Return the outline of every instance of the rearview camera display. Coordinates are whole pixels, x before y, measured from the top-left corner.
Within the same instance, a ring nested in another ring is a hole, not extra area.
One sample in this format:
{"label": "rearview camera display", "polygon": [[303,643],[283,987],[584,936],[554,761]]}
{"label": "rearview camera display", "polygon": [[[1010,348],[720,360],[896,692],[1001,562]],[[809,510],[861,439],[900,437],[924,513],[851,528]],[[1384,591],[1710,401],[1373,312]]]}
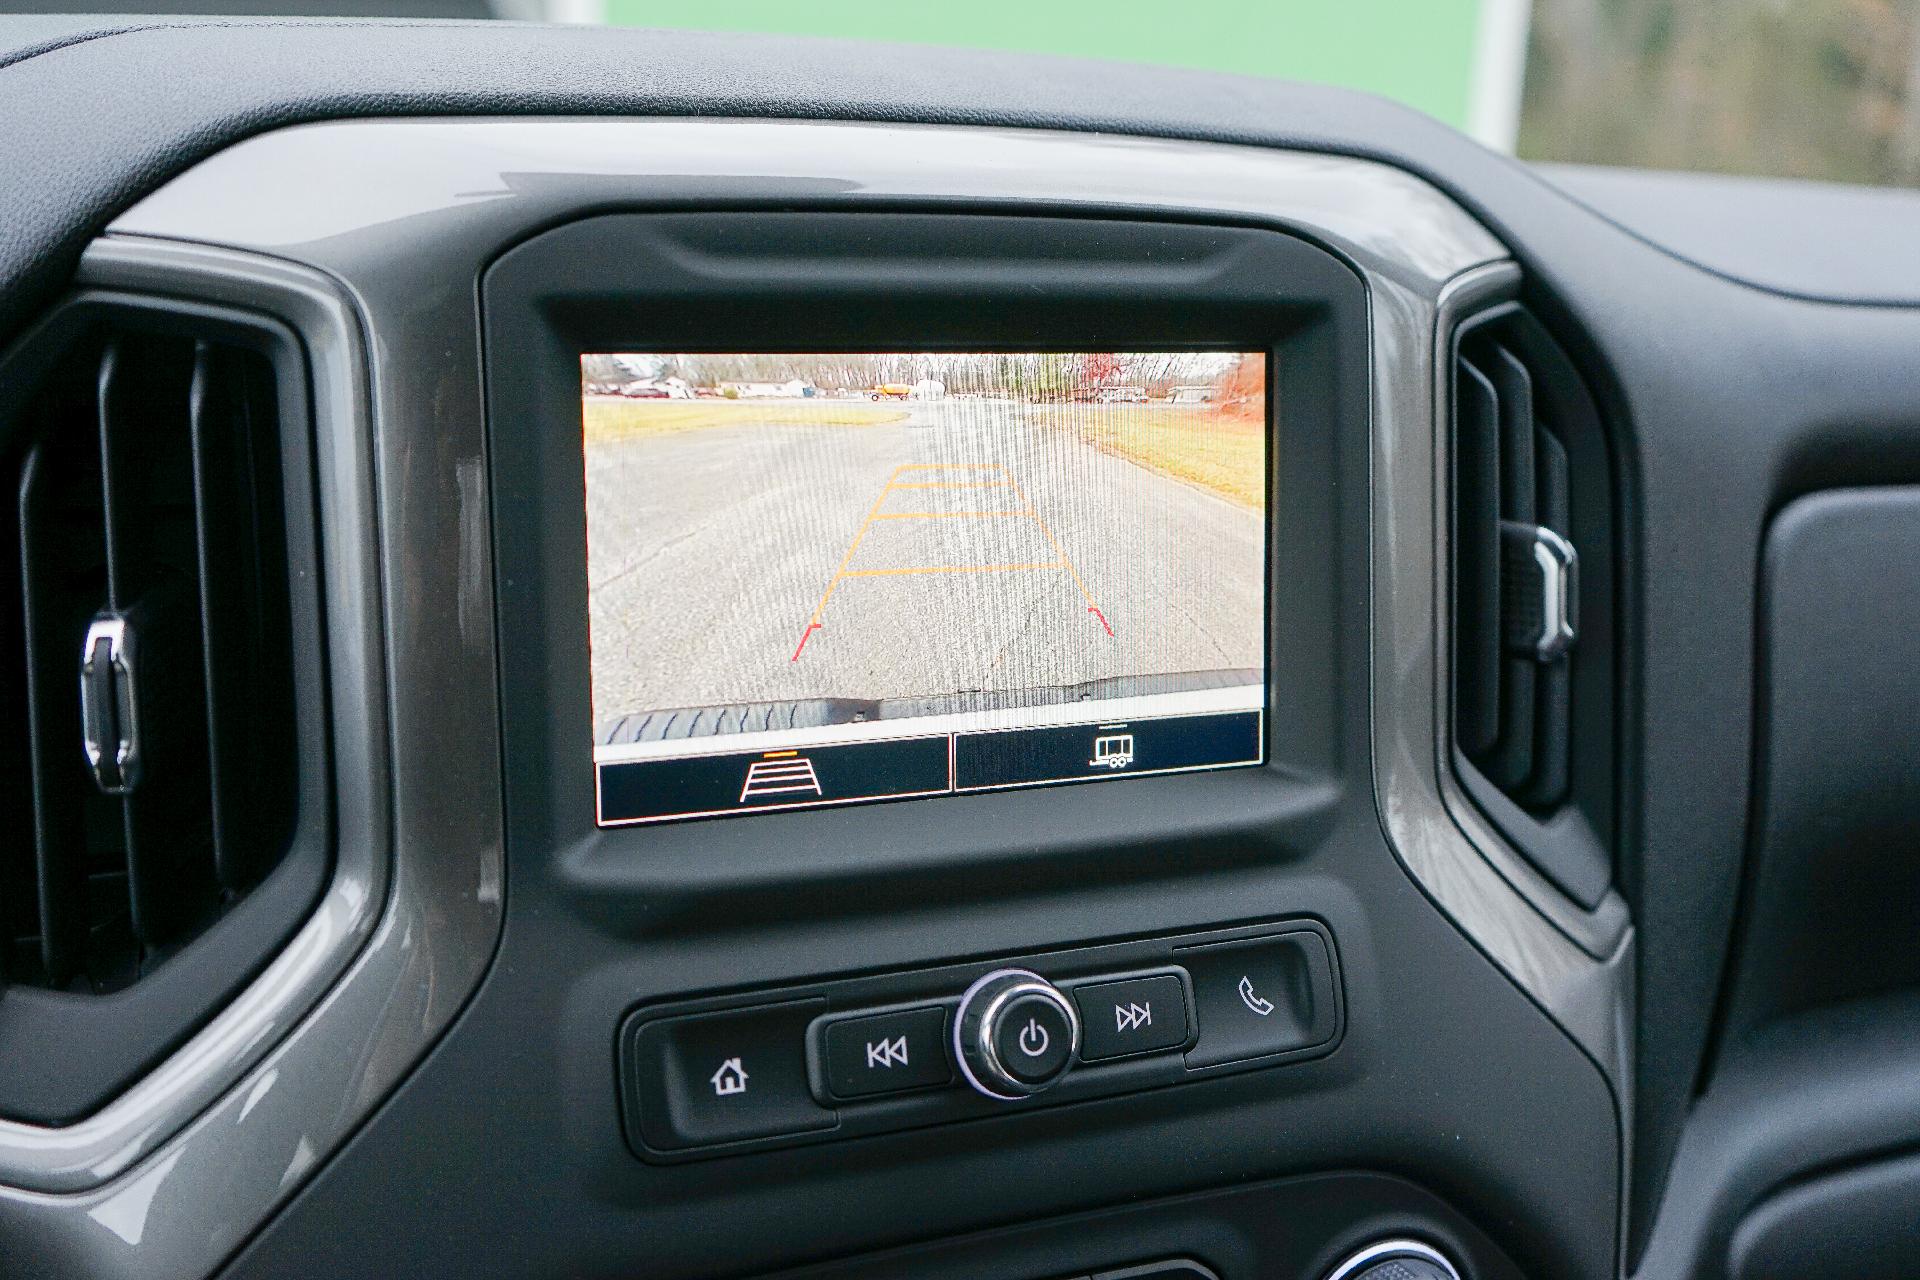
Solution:
{"label": "rearview camera display", "polygon": [[1267,355],[1255,352],[900,353],[861,354],[588,354],[581,357],[594,751],[600,824],[614,825],[1261,764],[1264,747],[1269,409]]}

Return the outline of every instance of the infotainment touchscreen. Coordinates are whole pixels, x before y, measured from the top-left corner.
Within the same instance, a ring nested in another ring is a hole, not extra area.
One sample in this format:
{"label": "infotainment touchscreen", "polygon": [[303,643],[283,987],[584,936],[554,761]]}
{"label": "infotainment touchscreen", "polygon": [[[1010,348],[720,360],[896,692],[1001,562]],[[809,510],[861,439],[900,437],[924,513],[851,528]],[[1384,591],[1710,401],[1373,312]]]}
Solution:
{"label": "infotainment touchscreen", "polygon": [[863,354],[594,353],[582,356],[593,742],[600,824],[617,825],[1259,765],[1264,756],[1269,406],[1267,355],[1234,351],[977,353],[899,351]]}

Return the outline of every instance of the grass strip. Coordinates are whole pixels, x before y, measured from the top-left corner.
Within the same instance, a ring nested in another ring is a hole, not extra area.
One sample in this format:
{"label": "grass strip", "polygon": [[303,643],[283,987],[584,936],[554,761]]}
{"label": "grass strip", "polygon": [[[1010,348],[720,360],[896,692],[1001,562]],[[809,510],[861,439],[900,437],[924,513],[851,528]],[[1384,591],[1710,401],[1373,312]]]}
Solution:
{"label": "grass strip", "polygon": [[1206,490],[1252,511],[1265,511],[1267,427],[1263,417],[1228,414],[1211,408],[1158,405],[1105,405],[1065,404],[1034,407],[1029,413],[1050,426],[1072,431],[1098,449]]}

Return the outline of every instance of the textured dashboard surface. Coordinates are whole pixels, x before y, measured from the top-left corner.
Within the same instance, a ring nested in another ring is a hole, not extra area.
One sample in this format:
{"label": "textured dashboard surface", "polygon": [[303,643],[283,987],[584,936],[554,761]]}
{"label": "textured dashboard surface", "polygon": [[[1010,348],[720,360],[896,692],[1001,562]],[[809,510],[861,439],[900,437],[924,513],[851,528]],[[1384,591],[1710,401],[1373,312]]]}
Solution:
{"label": "textured dashboard surface", "polygon": [[1666,250],[1720,274],[1798,296],[1887,305],[1912,305],[1920,301],[1920,255],[1913,251],[1914,228],[1920,225],[1920,192],[1729,175],[1554,164],[1537,166],[1539,172],[1589,207]]}

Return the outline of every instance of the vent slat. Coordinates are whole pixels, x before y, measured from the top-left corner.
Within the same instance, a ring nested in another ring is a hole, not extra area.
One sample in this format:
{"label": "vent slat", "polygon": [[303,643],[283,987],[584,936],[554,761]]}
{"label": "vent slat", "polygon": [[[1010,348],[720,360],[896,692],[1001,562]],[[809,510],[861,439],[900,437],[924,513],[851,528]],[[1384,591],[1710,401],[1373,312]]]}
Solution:
{"label": "vent slat", "polygon": [[236,846],[245,823],[229,821],[228,805],[245,803],[244,762],[237,734],[223,733],[224,686],[215,676],[223,667],[246,662],[247,646],[229,644],[229,633],[218,624],[240,602],[233,581],[238,571],[234,551],[242,545],[243,533],[235,527],[234,506],[216,501],[224,479],[233,473],[233,442],[219,428],[223,412],[218,353],[202,341],[195,346],[189,401],[189,421],[193,450],[196,541],[208,759],[208,784],[212,805],[210,840],[214,869],[223,887],[239,887],[244,881],[238,870],[239,854]]}
{"label": "vent slat", "polygon": [[1570,473],[1567,451],[1556,435],[1542,428],[1535,433],[1536,449],[1539,458],[1537,496],[1538,522],[1566,537],[1571,537]]}
{"label": "vent slat", "polygon": [[1499,738],[1500,625],[1499,430],[1497,398],[1493,384],[1473,364],[1463,361],[1458,365],[1455,448],[1456,516],[1456,585],[1459,621],[1455,657],[1457,738],[1462,750],[1476,757],[1493,748]]}
{"label": "vent slat", "polygon": [[[1528,524],[1534,521],[1536,484],[1532,380],[1524,365],[1505,346],[1494,346],[1485,356],[1486,369],[1497,395],[1500,447],[1500,517],[1503,523]],[[1505,790],[1522,787],[1534,769],[1535,664],[1528,656],[1506,653],[1502,660],[1499,705],[1499,742],[1482,763],[1490,778]],[[1503,599],[1509,594],[1506,554],[1503,546],[1502,565]]]}
{"label": "vent slat", "polygon": [[85,434],[35,443],[21,466],[18,494],[20,577],[29,752],[32,781],[32,860],[41,981],[62,988],[74,975],[87,941],[87,879],[89,856],[86,819],[91,786],[80,750],[80,714],[75,679],[88,622],[106,598],[104,548],[100,534],[98,457]]}
{"label": "vent slat", "polygon": [[[1522,803],[1537,809],[1553,808],[1566,800],[1570,779],[1571,741],[1571,673],[1569,663],[1560,660],[1537,668],[1534,770],[1519,794]],[[1569,463],[1565,448],[1553,433],[1541,428],[1535,435],[1538,470],[1537,505],[1538,523],[1570,538],[1571,524]]]}
{"label": "vent slat", "polygon": [[282,800],[293,785],[290,753],[260,750],[260,743],[287,736],[293,715],[288,651],[271,636],[265,620],[285,614],[284,538],[278,494],[281,481],[276,452],[258,447],[261,425],[275,419],[275,401],[270,369],[204,342],[197,346],[189,401],[195,475],[198,564],[214,866],[221,886],[240,891],[258,880],[285,845],[292,814]]}
{"label": "vent slat", "polygon": [[[13,732],[0,727],[0,811],[14,816],[11,833],[0,834],[0,981],[23,968],[38,970],[12,953],[19,940],[38,938],[37,872],[34,858],[6,856],[11,842],[30,838],[34,810],[25,652],[25,609],[14,604],[23,600],[20,579],[23,555],[0,553],[0,726],[18,726]],[[0,502],[9,497],[4,486],[0,486]],[[16,484],[10,499],[17,502],[20,495]],[[19,534],[18,520],[0,522],[13,524]],[[17,508],[9,508],[7,515],[17,515]]]}
{"label": "vent slat", "polygon": [[143,780],[123,800],[126,877],[134,934],[149,948],[165,947],[217,901],[213,878],[198,574],[199,558],[188,403],[192,349],[174,340],[111,343],[102,359],[99,413],[104,482],[110,597],[138,639],[136,662]]}
{"label": "vent slat", "polygon": [[1537,477],[1532,379],[1524,364],[1505,346],[1494,346],[1486,357],[1487,371],[1498,395],[1501,453],[1501,518],[1518,523],[1535,523]]}
{"label": "vent slat", "polygon": [[[1502,655],[1498,697],[1499,735],[1497,744],[1478,761],[1490,779],[1504,790],[1512,791],[1524,785],[1534,768],[1534,748],[1537,664],[1528,656],[1507,652]],[[1507,581],[1502,594],[1512,590],[1514,576],[1507,569],[1514,561],[1503,545],[1502,575]]]}

